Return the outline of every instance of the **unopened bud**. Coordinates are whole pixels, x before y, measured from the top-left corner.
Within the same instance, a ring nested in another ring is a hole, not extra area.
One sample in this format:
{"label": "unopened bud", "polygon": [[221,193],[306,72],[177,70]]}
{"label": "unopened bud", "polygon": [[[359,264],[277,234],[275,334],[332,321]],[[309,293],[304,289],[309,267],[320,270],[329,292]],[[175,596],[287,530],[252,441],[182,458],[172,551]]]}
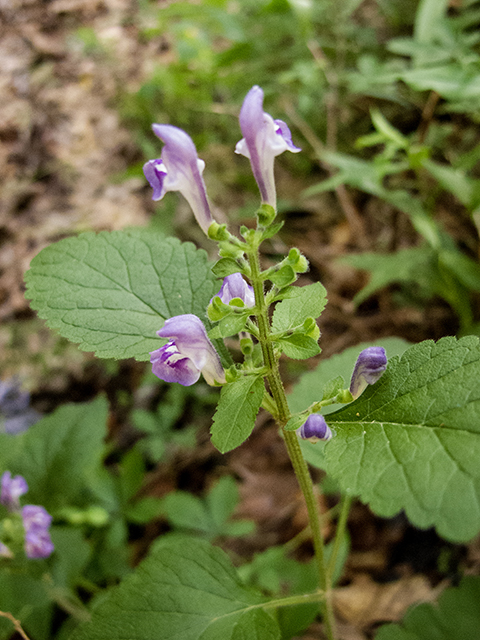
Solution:
{"label": "unopened bud", "polygon": [[350,391],[354,399],[360,396],[367,386],[373,384],[378,381],[385,371],[387,366],[387,360],[385,348],[372,346],[365,349],[358,356],[352,376],[350,387]]}
{"label": "unopened bud", "polygon": [[304,424],[295,431],[301,439],[304,439],[314,443],[320,440],[329,441],[332,437],[332,433],[323,416],[317,412],[309,416]]}

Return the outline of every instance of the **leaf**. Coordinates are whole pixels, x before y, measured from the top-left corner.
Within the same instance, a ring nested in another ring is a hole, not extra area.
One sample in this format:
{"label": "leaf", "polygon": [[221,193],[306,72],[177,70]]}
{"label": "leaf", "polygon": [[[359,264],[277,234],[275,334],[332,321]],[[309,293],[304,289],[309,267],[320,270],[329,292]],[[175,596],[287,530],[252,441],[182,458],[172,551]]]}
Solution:
{"label": "leaf", "polygon": [[[49,597],[46,586],[40,575],[36,578],[25,573],[3,569],[0,573],[0,611],[8,612],[18,619],[31,637],[39,638],[45,640],[50,637],[50,633],[52,613],[52,603]],[[14,635],[14,628],[12,622],[2,617],[0,621],[0,640],[8,640]]]}
{"label": "leaf", "polygon": [[478,337],[470,336],[457,340],[449,336],[437,342],[425,341],[408,349],[401,358],[391,360],[383,377],[374,385],[368,388],[359,399],[328,417],[328,423],[336,430],[336,435],[325,447],[327,471],[338,480],[342,489],[357,495],[381,516],[390,517],[404,509],[411,522],[421,528],[435,526],[439,534],[447,539],[458,542],[468,540],[480,530],[480,392],[478,384],[480,373],[480,347]]}
{"label": "leaf", "polygon": [[279,345],[286,356],[293,359],[306,359],[314,356],[320,353],[320,348],[318,345],[317,341],[310,337],[300,334],[292,334],[294,335],[279,340],[277,344]]}
{"label": "leaf", "polygon": [[215,447],[222,453],[232,450],[244,442],[254,428],[256,416],[263,400],[264,388],[263,378],[254,376],[245,376],[222,387],[219,404],[215,413],[211,430],[212,441]]}
{"label": "leaf", "polygon": [[406,615],[401,624],[391,624],[381,627],[374,640],[463,640],[477,638],[480,625],[480,610],[478,604],[480,600],[480,577],[467,576],[462,579],[459,587],[446,589],[441,595],[437,605],[427,604],[422,604],[411,609]]}
{"label": "leaf", "polygon": [[343,376],[337,376],[330,380],[325,384],[321,400],[328,400],[336,397],[340,392],[346,388],[345,383]]}
{"label": "leaf", "polygon": [[468,208],[475,206],[474,199],[474,184],[480,182],[468,177],[464,171],[447,165],[442,165],[425,158],[421,165],[430,172],[443,188],[451,193],[463,204]]}
{"label": "leaf", "polygon": [[209,533],[212,529],[212,521],[202,500],[196,496],[184,491],[175,491],[166,495],[163,501],[163,505],[165,513],[170,523],[175,527],[182,529],[187,529]]}
{"label": "leaf", "polygon": [[[314,370],[304,374],[288,396],[289,407],[292,413],[298,413],[304,410],[310,405],[328,396],[329,386],[341,376],[349,386],[355,363],[360,352],[364,349],[371,346],[383,346],[387,353],[387,358],[391,360],[393,356],[402,354],[411,344],[401,338],[385,338],[377,341],[361,343],[327,359],[321,360]],[[332,412],[340,406],[339,404],[322,408],[322,413],[326,414]]]}
{"label": "leaf", "polygon": [[221,277],[221,278],[240,272],[241,268],[235,260],[231,258],[222,258],[214,264],[212,268],[212,273],[217,277]]}
{"label": "leaf", "polygon": [[447,269],[466,287],[474,291],[480,291],[480,267],[479,263],[473,260],[456,249],[452,250],[445,249],[439,253],[439,261],[442,266]]}
{"label": "leaf", "polygon": [[14,474],[18,473],[24,476],[29,486],[28,499],[29,503],[43,505],[49,512],[71,503],[77,499],[89,482],[92,471],[100,465],[104,447],[103,443],[106,433],[107,403],[104,397],[100,397],[90,403],[64,405],[37,423],[35,427],[15,437],[15,447],[10,449],[11,436],[0,434],[1,463]]}
{"label": "leaf", "polygon": [[152,552],[120,586],[110,591],[94,610],[91,621],[80,626],[72,635],[72,640],[157,640],[170,640],[177,638],[184,640],[239,640],[254,638],[269,640],[279,640],[280,635],[277,623],[268,614],[261,610],[263,599],[259,593],[244,587],[228,558],[222,550],[199,540],[183,538],[164,543]]}
{"label": "leaf", "polygon": [[[289,406],[293,413],[301,412],[314,402],[321,400],[328,394],[330,385],[335,375],[335,381],[340,377],[348,381],[348,387],[358,354],[365,348],[372,346],[383,346],[386,350],[388,358],[401,354],[408,348],[409,343],[399,338],[386,338],[377,342],[369,343],[363,343],[345,350],[341,353],[320,362],[316,369],[303,375],[288,397]],[[312,443],[306,440],[299,440],[305,458],[310,464],[324,470],[326,466],[324,454],[325,442]],[[332,413],[341,405],[337,404],[328,406],[322,408],[322,414],[326,415]]]}
{"label": "leaf", "polygon": [[286,331],[302,324],[309,317],[318,318],[325,307],[327,301],[325,288],[319,282],[302,287],[291,287],[284,296],[282,301],[276,305],[273,316],[272,327],[273,332],[279,332]]}
{"label": "leaf", "polygon": [[357,305],[369,298],[375,292],[393,283],[414,281],[429,290],[431,286],[429,274],[434,267],[434,255],[430,247],[413,247],[415,248],[404,249],[392,254],[383,255],[376,253],[353,254],[337,260],[337,264],[346,264],[358,269],[367,270],[370,274],[370,281],[355,296],[354,301]]}
{"label": "leaf", "polygon": [[217,325],[209,332],[209,338],[214,339],[228,337],[238,334],[240,331],[244,330],[248,317],[248,311],[246,314],[236,313],[232,313],[221,319]]}
{"label": "leaf", "polygon": [[180,243],[177,239],[167,238],[146,229],[95,233],[90,232],[55,243],[44,249],[34,258],[26,275],[27,297],[31,299],[31,305],[52,329],[57,329],[61,335],[76,343],[85,351],[94,351],[99,358],[123,358],[134,357],[139,360],[148,360],[148,354],[163,344],[155,335],[166,318],[190,312],[204,319],[207,305],[217,286],[214,280],[204,251],[198,250],[190,243]]}

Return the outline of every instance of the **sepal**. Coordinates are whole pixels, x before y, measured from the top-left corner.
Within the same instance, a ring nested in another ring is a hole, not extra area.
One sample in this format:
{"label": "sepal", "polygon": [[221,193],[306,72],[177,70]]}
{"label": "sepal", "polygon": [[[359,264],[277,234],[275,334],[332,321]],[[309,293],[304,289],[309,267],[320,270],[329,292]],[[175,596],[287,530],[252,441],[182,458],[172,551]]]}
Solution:
{"label": "sepal", "polygon": [[258,226],[264,229],[270,226],[274,221],[276,216],[276,212],[274,208],[270,205],[264,202],[257,211],[256,213],[258,224]]}

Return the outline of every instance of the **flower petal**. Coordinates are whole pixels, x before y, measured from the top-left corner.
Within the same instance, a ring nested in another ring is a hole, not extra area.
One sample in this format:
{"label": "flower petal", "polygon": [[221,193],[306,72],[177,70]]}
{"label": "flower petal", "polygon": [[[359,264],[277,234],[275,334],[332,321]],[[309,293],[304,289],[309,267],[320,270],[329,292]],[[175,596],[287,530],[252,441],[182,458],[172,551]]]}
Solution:
{"label": "flower petal", "polygon": [[162,329],[157,332],[158,337],[169,338],[174,345],[181,356],[185,356],[190,359],[198,370],[200,370],[208,384],[214,385],[218,383],[225,383],[225,374],[218,355],[213,345],[209,339],[202,321],[196,316],[192,314],[185,314],[167,319]]}
{"label": "flower petal", "polygon": [[240,273],[234,273],[224,278],[221,289],[217,295],[218,295],[224,304],[228,304],[234,298],[240,298],[244,303],[246,307],[251,307],[255,306],[255,297],[253,287],[247,284]]}
{"label": "flower petal", "polygon": [[385,348],[372,346],[365,349],[358,356],[351,379],[350,390],[354,398],[358,398],[368,385],[374,384],[382,376],[386,369],[387,365],[387,360]]}
{"label": "flower petal", "polygon": [[144,173],[154,191],[153,200],[160,200],[167,191],[180,191],[189,203],[197,221],[204,232],[208,233],[208,228],[213,221],[209,206],[202,174],[205,164],[198,158],[195,146],[191,138],[182,130],[171,125],[154,124],[152,127],[154,132],[165,144],[160,159],[148,161],[144,166]]}
{"label": "flower petal", "polygon": [[254,86],[248,93],[244,100],[240,113],[239,122],[244,138],[237,143],[235,151],[249,158],[254,176],[260,191],[262,202],[276,208],[276,194],[274,178],[274,157],[286,150],[296,153],[301,150],[292,143],[290,129],[282,120],[273,120],[271,116],[263,111],[263,102],[264,94],[260,87]]}

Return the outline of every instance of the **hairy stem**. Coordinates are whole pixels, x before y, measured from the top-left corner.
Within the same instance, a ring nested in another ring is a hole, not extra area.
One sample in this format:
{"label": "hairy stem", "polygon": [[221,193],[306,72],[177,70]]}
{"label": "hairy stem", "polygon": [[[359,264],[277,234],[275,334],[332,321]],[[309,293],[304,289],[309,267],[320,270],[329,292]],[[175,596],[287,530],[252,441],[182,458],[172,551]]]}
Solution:
{"label": "hairy stem", "polygon": [[319,579],[319,587],[324,593],[324,600],[322,604],[324,621],[327,638],[331,640],[335,639],[334,622],[331,594],[331,586],[329,582],[326,566],[324,548],[324,542],[319,510],[312,480],[295,432],[283,429],[291,415],[270,336],[270,326],[264,294],[264,286],[260,274],[260,265],[258,247],[254,247],[249,254],[249,261],[251,269],[251,280],[255,295],[259,336],[265,365],[268,371],[267,379],[272,397],[276,404],[277,410],[276,421],[282,428],[286,446],[296,476],[305,499],[312,535]]}

